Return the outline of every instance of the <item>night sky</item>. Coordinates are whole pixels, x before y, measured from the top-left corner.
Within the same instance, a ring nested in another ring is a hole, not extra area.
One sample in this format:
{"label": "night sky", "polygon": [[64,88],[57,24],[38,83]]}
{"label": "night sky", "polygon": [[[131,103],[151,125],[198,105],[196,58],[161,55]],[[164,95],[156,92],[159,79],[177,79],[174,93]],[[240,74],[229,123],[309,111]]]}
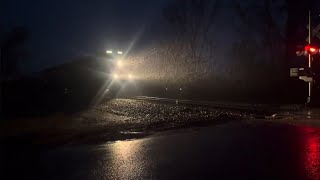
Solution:
{"label": "night sky", "polygon": [[[30,36],[27,42],[27,48],[28,56],[20,64],[20,70],[24,72],[37,71],[73,60],[82,56],[101,54],[107,49],[120,49],[127,52],[133,46],[136,48],[141,46],[146,47],[153,47],[147,43],[151,42],[154,44],[162,38],[157,31],[161,33],[161,28],[165,28],[162,21],[162,10],[171,0],[93,0],[89,1],[85,0],[72,1],[58,0],[52,1],[34,0],[30,1],[26,0],[9,0],[0,2],[0,27],[9,31],[11,27],[20,26],[24,26],[28,28],[30,32]],[[220,1],[220,7],[215,18],[213,31],[210,35],[212,39],[220,49],[216,50],[215,56],[223,67],[233,60],[228,60],[230,54],[228,51],[234,41],[238,41],[245,36],[254,36],[251,30],[247,29],[246,25],[240,23],[239,17],[235,14],[233,6],[236,0]],[[284,30],[286,14],[278,14],[275,10],[273,15],[281,30]],[[257,3],[253,0],[239,1],[244,6]],[[253,12],[258,10],[250,9]],[[273,6],[278,7],[277,3]],[[279,1],[280,4],[285,1]]]}
{"label": "night sky", "polygon": [[[84,55],[93,55],[96,53],[104,51],[108,48],[126,49],[132,41],[136,39],[152,24],[156,23],[161,15],[161,10],[168,0],[155,0],[157,1],[143,0],[134,1],[130,0],[76,0],[72,1],[58,0],[52,1],[34,0],[30,1],[24,0],[11,0],[7,1],[2,1],[0,7],[0,25],[7,30],[15,26],[26,26],[30,32],[30,37],[27,44],[28,56],[20,65],[23,71],[35,71],[62,63]],[[147,39],[153,37],[143,37]]]}

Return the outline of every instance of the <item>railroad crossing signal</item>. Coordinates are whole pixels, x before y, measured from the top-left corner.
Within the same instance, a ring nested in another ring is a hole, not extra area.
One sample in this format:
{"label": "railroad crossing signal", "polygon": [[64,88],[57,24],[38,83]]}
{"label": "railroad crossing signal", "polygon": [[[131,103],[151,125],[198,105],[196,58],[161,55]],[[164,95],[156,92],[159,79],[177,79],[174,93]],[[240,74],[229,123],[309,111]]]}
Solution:
{"label": "railroad crossing signal", "polygon": [[306,56],[310,55],[312,56],[318,54],[320,54],[320,48],[314,45],[309,44],[303,47],[304,46],[298,46],[298,50],[296,50],[296,55],[299,56]]}
{"label": "railroad crossing signal", "polygon": [[307,56],[308,55],[305,49],[306,48],[302,46],[298,46],[296,51],[296,55],[299,56]]}
{"label": "railroad crossing signal", "polygon": [[300,80],[303,77],[312,77],[314,75],[311,69],[312,68],[290,68],[290,76],[293,77],[299,77]]}
{"label": "railroad crossing signal", "polygon": [[[320,55],[320,25],[318,19],[319,21],[320,14],[317,14],[317,18],[313,19],[313,23],[311,22],[312,20],[311,16],[311,12],[309,9],[308,26],[307,24],[308,33],[308,37],[306,38],[307,44],[308,45],[303,45],[297,46],[296,53],[297,56],[304,56],[308,57],[308,64],[301,68],[290,68],[290,76],[292,77],[296,77],[308,83],[308,93],[306,105],[311,103],[312,88],[312,84],[316,81],[318,81],[320,75],[319,74],[317,78],[313,78],[318,75],[312,71],[312,62],[315,58],[319,59]],[[318,26],[313,26],[313,25],[317,25]],[[314,28],[311,27],[316,27]]]}
{"label": "railroad crossing signal", "polygon": [[311,71],[311,69],[307,68],[290,68],[290,76],[293,77],[298,77],[299,79],[309,83],[309,82],[313,82],[314,78],[313,80],[313,75]]}
{"label": "railroad crossing signal", "polygon": [[298,77],[299,76],[298,71],[299,73],[299,68],[290,68],[290,77]]}
{"label": "railroad crossing signal", "polygon": [[309,83],[313,82],[313,77],[305,76],[299,76],[299,79]]}
{"label": "railroad crossing signal", "polygon": [[[315,27],[317,28],[312,29],[311,38],[315,37],[316,36],[320,41],[320,24]],[[306,39],[307,42],[309,42],[309,35]],[[307,29],[309,29],[309,27],[307,24]]]}
{"label": "railroad crossing signal", "polygon": [[307,104],[310,104],[311,100],[311,91],[313,80],[314,75],[311,70],[312,64],[312,59],[315,57],[311,57],[317,54],[320,54],[320,50],[319,47],[312,44],[313,40],[312,40],[315,35],[320,41],[320,24],[317,25],[314,29],[312,28],[311,17],[311,12],[309,9],[309,15],[307,28],[308,30],[308,34],[309,34],[306,40],[309,44],[303,47],[299,46],[297,51],[296,49],[296,55],[299,56],[308,56],[308,69],[300,68],[291,68],[290,71],[290,76],[293,77],[299,77],[299,79],[308,82],[308,91]]}
{"label": "railroad crossing signal", "polygon": [[305,51],[306,49],[307,54],[314,55],[318,53],[319,52],[319,48],[315,46],[308,44],[310,45],[306,45],[305,47]]}

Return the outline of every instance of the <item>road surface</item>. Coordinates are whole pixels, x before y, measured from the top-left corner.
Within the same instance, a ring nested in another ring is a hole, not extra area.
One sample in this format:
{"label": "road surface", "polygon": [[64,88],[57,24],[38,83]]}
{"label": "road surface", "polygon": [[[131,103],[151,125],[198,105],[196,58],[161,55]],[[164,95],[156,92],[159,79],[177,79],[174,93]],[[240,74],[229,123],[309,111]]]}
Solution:
{"label": "road surface", "polygon": [[50,148],[28,144],[21,145],[9,144],[1,147],[1,164],[0,179],[25,179],[29,178],[36,179],[93,179],[320,179],[320,129],[301,125],[293,125],[255,120],[237,121],[201,127],[192,127],[159,132],[141,138],[117,141],[104,142],[96,144],[89,144],[67,145],[60,147]]}

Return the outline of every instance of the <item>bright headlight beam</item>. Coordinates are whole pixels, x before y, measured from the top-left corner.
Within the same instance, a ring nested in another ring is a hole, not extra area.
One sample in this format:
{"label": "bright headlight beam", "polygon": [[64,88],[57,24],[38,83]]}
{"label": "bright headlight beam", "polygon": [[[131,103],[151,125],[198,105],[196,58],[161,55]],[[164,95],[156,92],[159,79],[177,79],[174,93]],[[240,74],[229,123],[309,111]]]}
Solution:
{"label": "bright headlight beam", "polygon": [[118,79],[119,78],[118,74],[114,74],[112,75],[114,79]]}
{"label": "bright headlight beam", "polygon": [[122,60],[118,60],[117,62],[117,66],[120,67],[124,66],[123,65],[123,64]]}
{"label": "bright headlight beam", "polygon": [[106,53],[108,54],[112,54],[112,50],[107,50]]}
{"label": "bright headlight beam", "polygon": [[121,51],[116,52],[121,55],[123,52]]}

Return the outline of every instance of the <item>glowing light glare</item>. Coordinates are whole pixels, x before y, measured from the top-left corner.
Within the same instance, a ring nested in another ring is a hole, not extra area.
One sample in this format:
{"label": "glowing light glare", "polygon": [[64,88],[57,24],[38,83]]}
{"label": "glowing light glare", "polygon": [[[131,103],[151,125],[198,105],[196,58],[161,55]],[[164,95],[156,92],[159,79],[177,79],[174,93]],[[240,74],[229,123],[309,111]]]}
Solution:
{"label": "glowing light glare", "polygon": [[318,52],[318,49],[315,47],[310,45],[306,45],[308,46],[305,46],[305,49],[308,53],[313,55]]}
{"label": "glowing light glare", "polygon": [[[149,167],[145,165],[143,152],[145,152],[143,147],[149,144],[147,140],[134,140],[132,141],[116,141],[115,143],[107,144],[106,146],[110,153],[106,153],[106,157],[111,160],[107,163],[102,163],[107,174],[113,174],[112,179],[140,179],[136,176],[143,174],[149,170]],[[110,167],[118,166],[118,168],[110,168]],[[106,147],[102,147],[104,151]],[[142,161],[136,160],[138,159],[142,159]]]}
{"label": "glowing light glare", "polygon": [[310,49],[310,53],[311,52],[313,53],[317,51],[316,48],[311,47]]}
{"label": "glowing light glare", "polygon": [[130,79],[134,79],[133,78],[132,74],[128,74],[128,78]]}
{"label": "glowing light glare", "polygon": [[117,62],[117,66],[120,67],[124,66],[123,65],[123,61],[122,60],[118,60]]}
{"label": "glowing light glare", "polygon": [[116,52],[121,55],[123,52],[121,51]]}
{"label": "glowing light glare", "polygon": [[112,50],[107,50],[106,53],[108,54],[112,54]]}
{"label": "glowing light glare", "polygon": [[118,79],[119,77],[119,75],[115,73],[112,75],[114,79]]}

